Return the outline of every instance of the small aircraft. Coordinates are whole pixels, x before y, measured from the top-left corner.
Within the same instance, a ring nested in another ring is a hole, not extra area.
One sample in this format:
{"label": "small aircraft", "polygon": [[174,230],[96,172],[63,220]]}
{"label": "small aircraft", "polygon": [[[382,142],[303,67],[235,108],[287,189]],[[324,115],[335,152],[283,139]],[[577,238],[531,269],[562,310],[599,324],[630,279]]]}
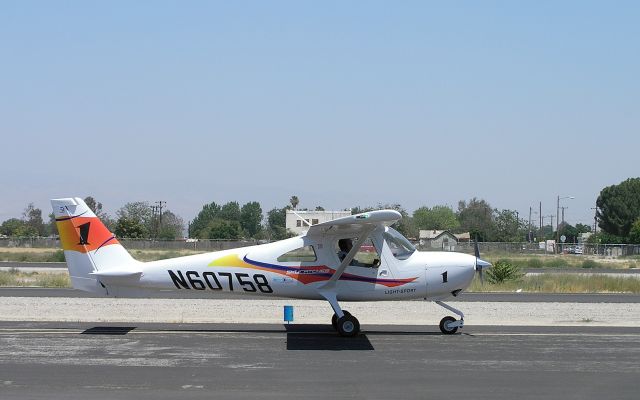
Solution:
{"label": "small aircraft", "polygon": [[452,252],[419,252],[404,236],[389,226],[401,219],[401,214],[393,210],[382,210],[367,212],[313,225],[303,235],[271,243],[143,263],[133,258],[81,198],[60,198],[51,201],[73,288],[109,297],[160,297],[169,290],[185,294],[195,291],[208,292],[225,291],[238,294],[247,293],[301,299],[327,300],[334,311],[331,323],[341,336],[352,337],[359,333],[361,327],[357,318],[341,308],[339,301],[380,301],[422,299],[433,301],[460,317],[445,316],[438,326],[443,334],[452,334],[464,326],[464,316],[462,312],[444,303],[445,299],[455,297],[469,285],[477,272],[482,280],[482,270],[491,267],[490,263],[479,258],[477,243],[475,256]]}

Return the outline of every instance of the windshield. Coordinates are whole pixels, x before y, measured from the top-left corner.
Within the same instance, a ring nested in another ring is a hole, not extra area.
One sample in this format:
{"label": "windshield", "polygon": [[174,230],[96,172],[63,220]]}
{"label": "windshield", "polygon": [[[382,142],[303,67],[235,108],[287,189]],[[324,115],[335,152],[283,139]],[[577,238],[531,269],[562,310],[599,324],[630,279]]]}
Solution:
{"label": "windshield", "polygon": [[392,253],[397,259],[404,260],[410,257],[416,250],[414,246],[401,234],[392,228],[388,228],[387,230],[383,235],[385,239],[389,246]]}

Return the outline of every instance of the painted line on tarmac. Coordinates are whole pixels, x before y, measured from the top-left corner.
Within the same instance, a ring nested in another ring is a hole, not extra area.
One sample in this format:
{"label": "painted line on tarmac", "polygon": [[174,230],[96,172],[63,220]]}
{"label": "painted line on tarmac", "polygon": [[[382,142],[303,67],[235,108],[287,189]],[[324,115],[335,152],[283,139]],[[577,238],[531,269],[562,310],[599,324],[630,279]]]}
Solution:
{"label": "painted line on tarmac", "polygon": [[[139,330],[134,327],[122,327],[125,328],[135,328],[122,334],[107,330],[103,332],[97,331],[86,334],[89,336],[93,335],[102,336],[127,336],[140,334],[145,335],[174,335],[179,334],[225,336],[232,335],[241,335],[250,337],[271,338],[278,338],[281,334],[314,335],[323,334],[332,336],[337,334],[335,332],[326,330],[318,331],[279,331],[259,332],[235,330],[236,331],[227,331],[177,330]],[[559,336],[564,337],[640,337],[640,333],[613,333],[605,332],[601,333],[553,332],[540,333],[532,332],[512,332],[476,333],[464,331],[460,335],[475,337],[522,337],[526,336],[547,337]],[[31,334],[56,335],[79,335],[85,333],[89,329],[68,329],[64,328],[56,329],[18,328],[1,328],[0,335]],[[372,331],[362,330],[363,334],[379,337],[382,336],[395,336],[398,331]],[[430,332],[402,332],[410,336],[433,336],[437,331]]]}

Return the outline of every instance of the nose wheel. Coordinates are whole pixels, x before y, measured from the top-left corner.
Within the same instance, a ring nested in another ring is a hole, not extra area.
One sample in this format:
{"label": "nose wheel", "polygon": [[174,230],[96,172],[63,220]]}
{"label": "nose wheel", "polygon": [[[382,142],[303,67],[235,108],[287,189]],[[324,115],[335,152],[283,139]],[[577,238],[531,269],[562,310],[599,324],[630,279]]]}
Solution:
{"label": "nose wheel", "polygon": [[439,326],[440,331],[444,334],[453,334],[455,333],[464,326],[464,314],[460,311],[440,301],[435,301],[435,303],[450,311],[451,311],[460,316],[460,320],[456,320],[453,316],[446,316],[440,321]]}
{"label": "nose wheel", "polygon": [[456,319],[451,316],[447,316],[443,318],[442,319],[439,324],[440,331],[444,334],[452,334],[456,333],[458,329],[458,325],[455,325]]}

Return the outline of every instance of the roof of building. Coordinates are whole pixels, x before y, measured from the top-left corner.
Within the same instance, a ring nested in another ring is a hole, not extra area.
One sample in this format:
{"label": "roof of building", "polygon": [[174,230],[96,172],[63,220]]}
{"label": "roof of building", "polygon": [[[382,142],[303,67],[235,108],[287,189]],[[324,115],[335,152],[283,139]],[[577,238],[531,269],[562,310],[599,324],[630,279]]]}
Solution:
{"label": "roof of building", "polygon": [[444,234],[449,234],[447,235],[454,236],[449,231],[443,230],[420,230],[419,233],[419,238],[422,239],[434,239]]}
{"label": "roof of building", "polygon": [[466,232],[458,234],[454,234],[447,230],[419,230],[419,239],[435,239],[445,234],[454,237],[458,240],[470,240],[470,233]]}
{"label": "roof of building", "polygon": [[471,239],[470,234],[470,232],[463,232],[465,233],[454,234],[455,237],[459,240],[469,240]]}

